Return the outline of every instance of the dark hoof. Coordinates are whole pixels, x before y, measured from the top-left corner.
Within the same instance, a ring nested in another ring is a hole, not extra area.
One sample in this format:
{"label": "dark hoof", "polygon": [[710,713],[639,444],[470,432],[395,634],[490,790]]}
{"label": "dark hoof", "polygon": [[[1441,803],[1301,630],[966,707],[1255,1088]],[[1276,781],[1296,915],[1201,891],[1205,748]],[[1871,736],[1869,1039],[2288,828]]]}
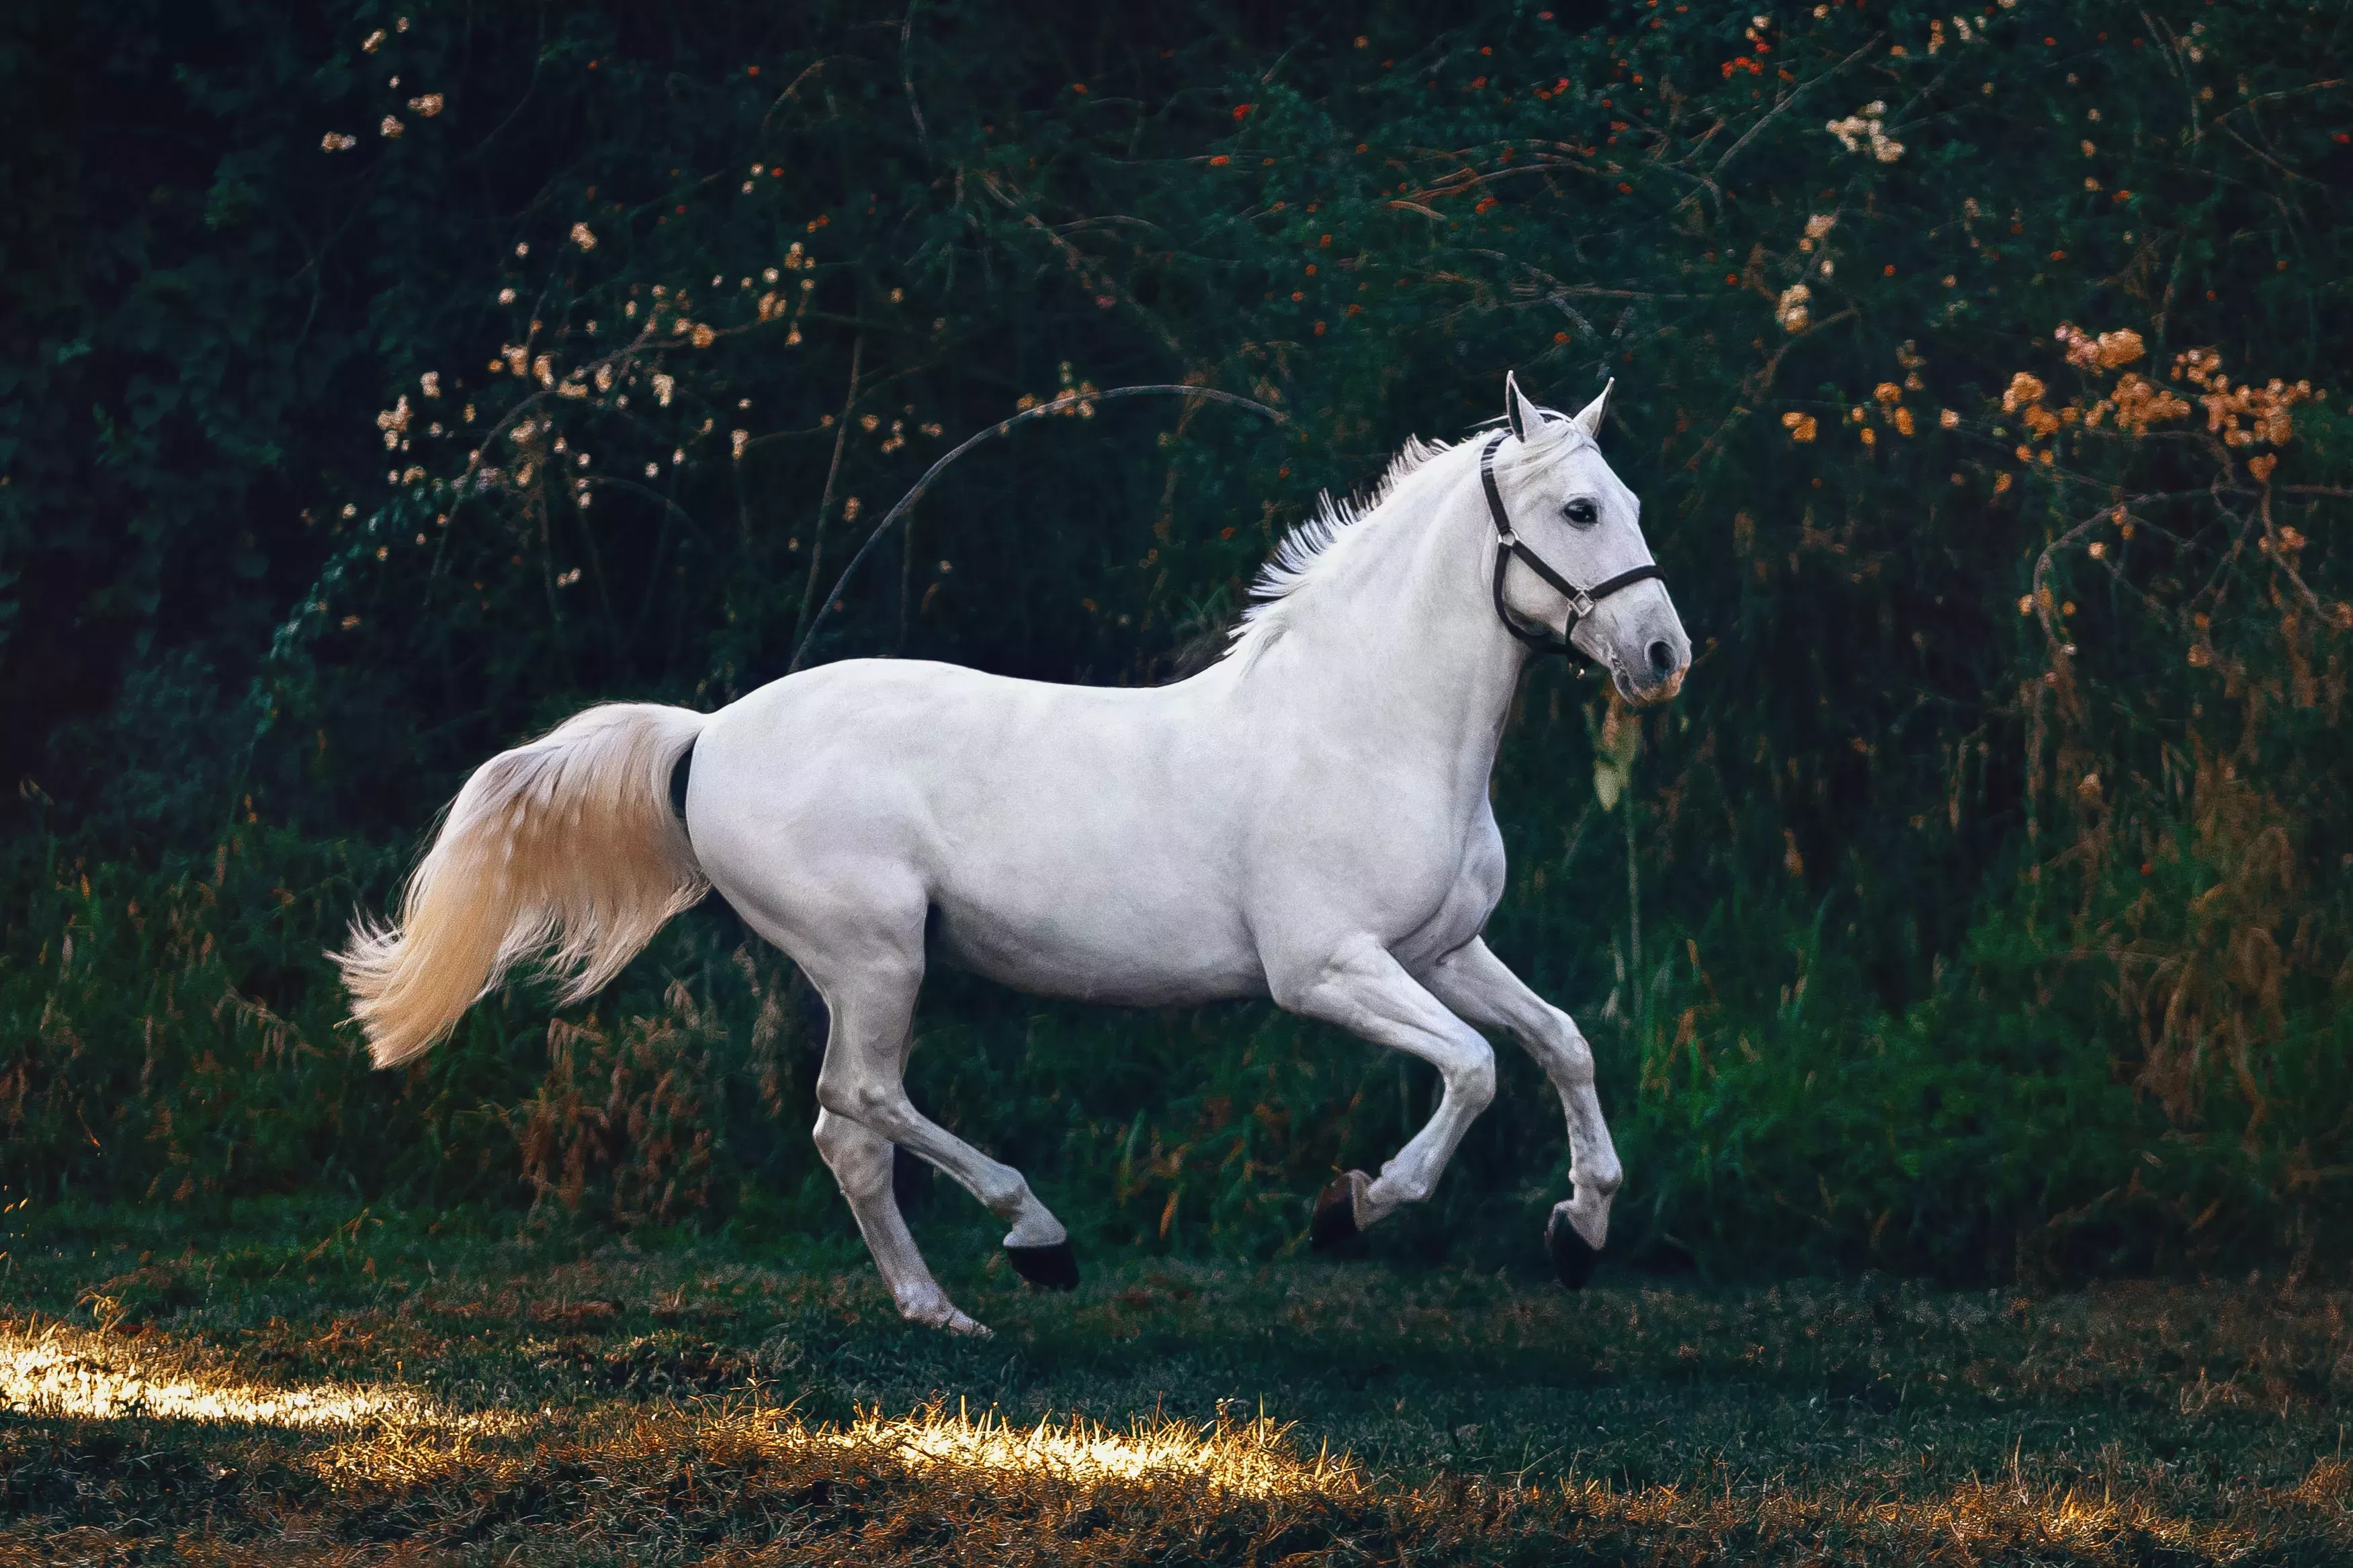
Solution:
{"label": "dark hoof", "polygon": [[1039,1289],[1061,1291],[1074,1289],[1080,1279],[1073,1249],[1067,1239],[1060,1243],[1036,1247],[1006,1246],[1004,1249],[1010,1265],[1021,1278]]}
{"label": "dark hoof", "polygon": [[1546,1244],[1561,1284],[1570,1290],[1581,1289],[1591,1279],[1600,1254],[1577,1232],[1565,1215],[1556,1210],[1551,1216],[1546,1230]]}
{"label": "dark hoof", "polygon": [[1357,1195],[1370,1180],[1362,1171],[1350,1171],[1325,1188],[1317,1199],[1311,1219],[1310,1238],[1312,1251],[1330,1253],[1362,1235],[1356,1218]]}

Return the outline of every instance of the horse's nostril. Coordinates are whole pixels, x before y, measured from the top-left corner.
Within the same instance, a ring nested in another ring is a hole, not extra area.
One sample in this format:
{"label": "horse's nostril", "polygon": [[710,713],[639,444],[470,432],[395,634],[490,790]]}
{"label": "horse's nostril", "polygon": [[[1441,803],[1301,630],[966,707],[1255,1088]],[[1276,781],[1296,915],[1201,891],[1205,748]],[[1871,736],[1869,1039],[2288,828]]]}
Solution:
{"label": "horse's nostril", "polygon": [[1674,662],[1673,653],[1669,644],[1662,639],[1651,644],[1648,651],[1651,668],[1655,678],[1663,679],[1672,672]]}

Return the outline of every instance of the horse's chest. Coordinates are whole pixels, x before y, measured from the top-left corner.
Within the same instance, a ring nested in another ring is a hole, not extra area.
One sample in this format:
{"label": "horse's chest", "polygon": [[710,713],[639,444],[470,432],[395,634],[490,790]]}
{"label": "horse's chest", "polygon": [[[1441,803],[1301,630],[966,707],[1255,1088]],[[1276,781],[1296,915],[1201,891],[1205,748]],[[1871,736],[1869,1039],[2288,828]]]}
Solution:
{"label": "horse's chest", "polygon": [[1408,965],[1454,951],[1479,934],[1504,889],[1504,858],[1501,836],[1482,801],[1467,820],[1450,822],[1434,813],[1411,822],[1391,821],[1387,831],[1352,834],[1345,847],[1335,838],[1302,846],[1306,851],[1293,865],[1313,886],[1294,889],[1347,927],[1369,933]]}
{"label": "horse's chest", "polygon": [[1479,935],[1504,889],[1505,869],[1502,843],[1491,819],[1477,825],[1461,846],[1440,891],[1420,900],[1420,918],[1393,935],[1391,952],[1409,968],[1457,950]]}

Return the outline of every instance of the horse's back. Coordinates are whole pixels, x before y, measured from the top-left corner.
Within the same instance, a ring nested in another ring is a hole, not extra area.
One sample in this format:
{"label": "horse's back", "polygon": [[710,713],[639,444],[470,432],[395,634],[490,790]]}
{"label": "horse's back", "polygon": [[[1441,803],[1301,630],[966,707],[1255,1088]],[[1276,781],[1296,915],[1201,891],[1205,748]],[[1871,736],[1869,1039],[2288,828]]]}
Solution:
{"label": "horse's back", "polygon": [[833,665],[772,683],[713,716],[698,746],[689,799],[689,826],[707,874],[733,899],[736,888],[790,920],[778,890],[817,888],[828,910],[871,887],[902,902],[917,885],[939,956],[1028,990],[1123,1001],[1176,1002],[1250,993],[1263,985],[1239,900],[1250,797],[1234,758],[1224,753],[1214,686],[1115,689],[1050,685],[920,661],[861,660]]}

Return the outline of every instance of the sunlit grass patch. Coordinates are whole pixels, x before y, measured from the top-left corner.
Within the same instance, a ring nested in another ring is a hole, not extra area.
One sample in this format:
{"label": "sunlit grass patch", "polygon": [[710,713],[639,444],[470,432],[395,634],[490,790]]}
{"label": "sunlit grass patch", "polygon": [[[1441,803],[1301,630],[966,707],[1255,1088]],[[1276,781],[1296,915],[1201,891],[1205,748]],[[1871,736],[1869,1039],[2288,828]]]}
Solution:
{"label": "sunlit grass patch", "polygon": [[87,1420],[137,1419],[241,1424],[295,1428],[375,1426],[480,1430],[510,1424],[501,1415],[459,1415],[441,1410],[406,1387],[336,1380],[290,1387],[267,1387],[235,1379],[199,1348],[161,1341],[125,1341],[53,1321],[44,1324],[0,1327],[0,1408],[28,1416]]}
{"label": "sunlit grass patch", "polygon": [[1123,1432],[1075,1416],[1059,1424],[1045,1418],[1033,1426],[986,1412],[976,1418],[935,1406],[900,1418],[869,1411],[843,1428],[777,1432],[778,1441],[847,1458],[889,1458],[915,1472],[964,1471],[985,1476],[1041,1476],[1081,1486],[1106,1483],[1187,1487],[1198,1483],[1215,1491],[1261,1499],[1308,1494],[1325,1497],[1358,1496],[1366,1483],[1350,1457],[1324,1452],[1303,1458],[1287,1441],[1291,1428],[1264,1416],[1239,1424],[1195,1424],[1155,1416],[1132,1418]]}
{"label": "sunlit grass patch", "polygon": [[519,1443],[480,1443],[475,1421],[389,1422],[312,1452],[305,1468],[342,1490],[448,1484],[478,1489],[518,1483],[546,1466],[590,1471],[615,1484],[642,1467],[705,1464],[721,1475],[740,1473],[754,1490],[776,1487],[783,1475],[799,1478],[786,1488],[856,1476],[891,1490],[941,1481],[1005,1496],[1039,1483],[1067,1498],[1107,1489],[1136,1493],[1254,1499],[1362,1497],[1369,1483],[1349,1456],[1298,1451],[1286,1426],[1263,1416],[1242,1423],[1203,1423],[1139,1416],[1119,1430],[1079,1416],[1029,1424],[990,1410],[973,1416],[935,1405],[901,1416],[868,1410],[847,1424],[805,1421],[787,1407],[723,1405],[717,1414],[697,1409],[632,1415],[590,1413],[585,1419],[527,1416],[500,1423]]}

